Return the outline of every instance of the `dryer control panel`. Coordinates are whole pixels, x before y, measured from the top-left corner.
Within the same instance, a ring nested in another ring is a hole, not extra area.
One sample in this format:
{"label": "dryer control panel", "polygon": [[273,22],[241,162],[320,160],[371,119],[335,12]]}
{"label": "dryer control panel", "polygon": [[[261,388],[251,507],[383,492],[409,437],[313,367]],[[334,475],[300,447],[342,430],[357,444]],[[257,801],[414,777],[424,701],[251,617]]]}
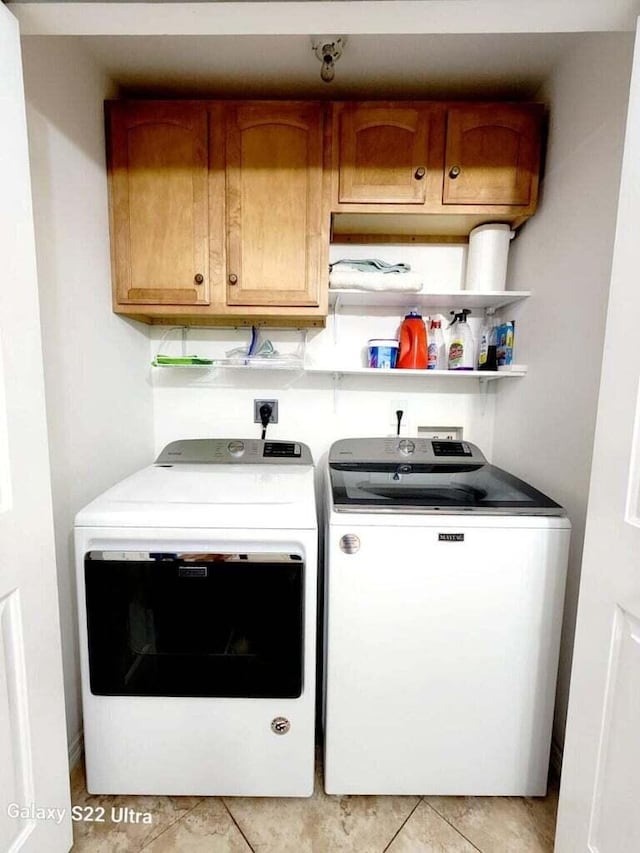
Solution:
{"label": "dryer control panel", "polygon": [[309,446],[299,442],[275,441],[265,441],[257,439],[195,439],[172,442],[164,448],[154,463],[159,466],[169,466],[181,464],[247,464],[314,465]]}

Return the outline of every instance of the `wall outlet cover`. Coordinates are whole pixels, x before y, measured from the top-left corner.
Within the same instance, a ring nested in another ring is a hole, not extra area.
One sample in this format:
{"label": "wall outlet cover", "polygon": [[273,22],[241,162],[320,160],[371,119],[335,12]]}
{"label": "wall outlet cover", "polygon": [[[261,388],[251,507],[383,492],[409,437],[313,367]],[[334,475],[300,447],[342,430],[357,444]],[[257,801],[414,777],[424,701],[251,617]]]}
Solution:
{"label": "wall outlet cover", "polygon": [[389,426],[393,427],[393,435],[396,435],[397,425],[397,411],[403,411],[401,422],[400,434],[404,435],[408,433],[409,414],[409,401],[405,398],[397,398],[390,401],[389,412]]}
{"label": "wall outlet cover", "polygon": [[254,423],[261,423],[260,409],[264,403],[271,406],[272,410],[269,423],[278,423],[278,399],[254,399]]}

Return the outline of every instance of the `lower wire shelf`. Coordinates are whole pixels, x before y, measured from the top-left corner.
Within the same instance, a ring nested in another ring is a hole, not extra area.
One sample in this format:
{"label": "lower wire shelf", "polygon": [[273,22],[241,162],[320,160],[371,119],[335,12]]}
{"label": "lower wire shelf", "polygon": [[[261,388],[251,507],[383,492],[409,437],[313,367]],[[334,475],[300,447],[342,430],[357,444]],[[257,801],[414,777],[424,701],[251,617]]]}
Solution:
{"label": "lower wire shelf", "polygon": [[153,368],[190,369],[203,369],[213,370],[221,368],[228,369],[271,370],[278,370],[301,371],[305,370],[304,362],[300,359],[293,357],[289,358],[285,357],[262,358],[258,357],[240,357],[238,358],[200,359],[196,361],[178,360],[171,362],[164,362],[154,359],[151,364]]}
{"label": "lower wire shelf", "polygon": [[219,369],[292,371],[321,375],[384,377],[406,378],[439,381],[447,380],[460,381],[467,379],[477,379],[483,382],[493,381],[526,376],[528,368],[524,365],[517,365],[512,368],[494,371],[464,370],[453,371],[444,370],[382,368],[331,366],[306,365],[303,360],[294,357],[266,358],[205,359],[194,362],[181,361],[165,362],[152,361],[152,367],[162,369],[215,370]]}
{"label": "lower wire shelf", "polygon": [[527,372],[526,366],[520,365],[514,369],[494,371],[464,370],[437,370],[415,369],[381,368],[356,367],[352,368],[343,366],[329,367],[306,366],[305,371],[309,373],[369,376],[375,376],[382,377],[387,376],[406,377],[418,379],[439,380],[451,380],[458,381],[471,378],[487,381],[526,376]]}

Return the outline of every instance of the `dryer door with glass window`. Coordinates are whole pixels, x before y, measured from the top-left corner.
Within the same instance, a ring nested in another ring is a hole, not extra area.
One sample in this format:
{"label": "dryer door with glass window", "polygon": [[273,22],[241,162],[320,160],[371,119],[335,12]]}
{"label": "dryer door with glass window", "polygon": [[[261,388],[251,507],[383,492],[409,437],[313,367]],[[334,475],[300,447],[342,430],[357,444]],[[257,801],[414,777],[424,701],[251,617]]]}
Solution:
{"label": "dryer door with glass window", "polygon": [[95,695],[295,698],[301,695],[303,656],[303,560],[299,555],[264,553],[233,554],[156,553],[91,551],[85,555],[84,568],[85,574],[91,692]]}

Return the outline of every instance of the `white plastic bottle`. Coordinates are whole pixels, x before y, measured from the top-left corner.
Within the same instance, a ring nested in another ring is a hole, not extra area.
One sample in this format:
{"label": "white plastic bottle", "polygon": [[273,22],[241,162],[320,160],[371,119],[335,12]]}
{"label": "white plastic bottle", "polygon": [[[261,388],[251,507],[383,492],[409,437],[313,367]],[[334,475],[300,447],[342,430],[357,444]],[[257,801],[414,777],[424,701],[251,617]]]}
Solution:
{"label": "white plastic bottle", "polygon": [[475,365],[475,343],[473,335],[467,322],[467,315],[472,312],[468,309],[463,309],[457,312],[450,312],[455,317],[449,327],[450,331],[448,350],[448,370],[473,370]]}
{"label": "white plastic bottle", "polygon": [[428,360],[427,369],[432,370],[441,370],[447,368],[446,350],[440,315],[430,318],[429,332],[428,337]]}

